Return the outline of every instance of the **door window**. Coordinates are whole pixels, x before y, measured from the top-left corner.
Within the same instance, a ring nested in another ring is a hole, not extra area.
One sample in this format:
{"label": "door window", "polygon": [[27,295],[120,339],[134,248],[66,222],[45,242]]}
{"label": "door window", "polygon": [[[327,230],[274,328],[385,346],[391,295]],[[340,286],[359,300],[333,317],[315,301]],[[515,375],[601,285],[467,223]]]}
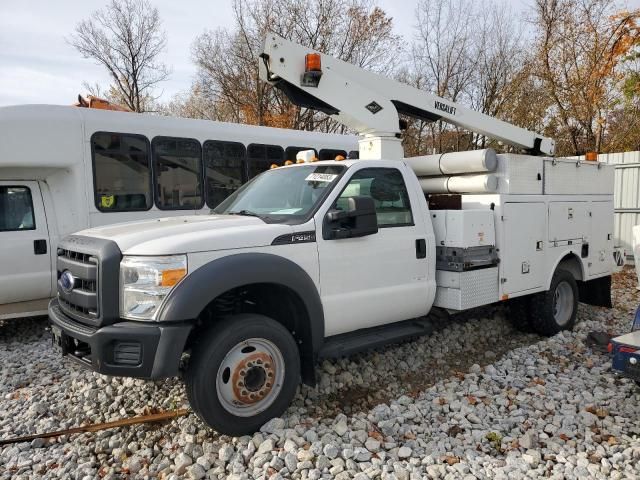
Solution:
{"label": "door window", "polygon": [[393,227],[413,225],[413,219],[407,190],[401,172],[394,168],[367,168],[359,171],[354,174],[336,202],[335,209],[346,210],[348,197],[363,196],[371,197],[375,203],[378,227]]}
{"label": "door window", "polygon": [[35,223],[32,198],[30,188],[23,186],[0,186],[0,231],[8,231],[35,230]]}
{"label": "door window", "polygon": [[159,209],[198,209],[203,206],[201,146],[197,140],[184,138],[162,137],[153,138],[152,146],[154,162],[154,172],[156,188],[156,203]]}
{"label": "door window", "polygon": [[211,208],[214,208],[242,185],[245,180],[244,168],[245,156],[245,146],[241,143],[233,142],[211,141],[206,141],[203,148],[204,154],[207,205]]}

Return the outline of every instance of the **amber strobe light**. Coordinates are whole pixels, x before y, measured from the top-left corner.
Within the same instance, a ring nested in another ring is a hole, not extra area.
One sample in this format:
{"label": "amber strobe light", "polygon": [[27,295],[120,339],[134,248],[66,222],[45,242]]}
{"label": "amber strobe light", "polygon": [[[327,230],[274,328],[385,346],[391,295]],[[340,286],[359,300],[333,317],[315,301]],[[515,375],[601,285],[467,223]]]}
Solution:
{"label": "amber strobe light", "polygon": [[315,72],[321,72],[321,57],[319,53],[310,53],[305,56],[305,71],[308,72],[314,71]]}

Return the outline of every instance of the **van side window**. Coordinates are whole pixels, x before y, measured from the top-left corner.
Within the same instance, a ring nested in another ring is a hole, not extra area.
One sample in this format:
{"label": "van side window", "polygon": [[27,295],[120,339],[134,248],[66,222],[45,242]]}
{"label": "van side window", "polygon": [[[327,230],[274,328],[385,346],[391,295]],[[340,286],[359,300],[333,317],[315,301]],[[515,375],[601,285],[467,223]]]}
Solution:
{"label": "van side window", "polygon": [[29,188],[24,186],[0,186],[0,231],[4,232],[8,231],[35,230],[35,223],[31,192]]}
{"label": "van side window", "polygon": [[393,227],[413,225],[413,221],[409,197],[401,172],[394,168],[367,168],[356,172],[352,177],[340,196],[336,201],[335,208],[345,210],[347,205],[347,198],[357,196],[368,196],[374,200],[378,224],[379,227]]}
{"label": "van side window", "polygon": [[347,158],[347,153],[345,150],[333,149],[321,149],[319,153],[319,160],[335,160],[335,158],[339,155],[345,158]]}
{"label": "van side window", "polygon": [[318,153],[316,149],[309,147],[300,147],[290,146],[285,149],[285,154],[284,158],[285,160],[289,160],[295,163],[296,161],[296,156],[298,152],[303,151],[309,150],[313,150],[315,153],[314,152],[315,157],[318,157]]}
{"label": "van side window", "polygon": [[164,210],[175,209],[198,209],[203,206],[202,169],[202,156],[200,143],[193,139],[169,137],[155,137],[152,142],[154,166],[155,199],[157,207]]}
{"label": "van side window", "polygon": [[92,135],[91,142],[94,172],[94,188],[95,204],[98,210],[105,212],[149,210],[152,206],[151,187],[151,172],[148,140],[144,136],[138,135],[102,132]]}
{"label": "van side window", "polygon": [[272,164],[282,165],[284,153],[282,147],[276,145],[254,144],[250,144],[247,148],[248,174],[248,178],[251,179],[257,175],[269,169]]}
{"label": "van side window", "polygon": [[205,171],[206,191],[206,200],[207,204],[210,208],[214,208],[242,185],[246,181],[245,168],[245,146],[241,143],[233,142],[211,141],[206,141],[203,146]]}

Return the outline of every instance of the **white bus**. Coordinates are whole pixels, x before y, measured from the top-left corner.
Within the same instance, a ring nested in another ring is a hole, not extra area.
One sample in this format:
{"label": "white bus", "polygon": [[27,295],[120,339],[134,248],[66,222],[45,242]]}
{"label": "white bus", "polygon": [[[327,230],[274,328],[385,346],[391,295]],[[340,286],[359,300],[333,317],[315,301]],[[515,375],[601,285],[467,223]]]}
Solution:
{"label": "white bus", "polygon": [[332,159],[339,155],[357,155],[358,146],[357,137],[242,125],[201,120],[184,119],[64,106],[38,105],[0,107],[0,319],[45,314],[48,300],[56,292],[55,255],[58,239],[84,228],[151,217],[163,217],[191,212],[206,214],[239,186],[272,165],[295,159],[297,151],[314,149],[319,159]]}

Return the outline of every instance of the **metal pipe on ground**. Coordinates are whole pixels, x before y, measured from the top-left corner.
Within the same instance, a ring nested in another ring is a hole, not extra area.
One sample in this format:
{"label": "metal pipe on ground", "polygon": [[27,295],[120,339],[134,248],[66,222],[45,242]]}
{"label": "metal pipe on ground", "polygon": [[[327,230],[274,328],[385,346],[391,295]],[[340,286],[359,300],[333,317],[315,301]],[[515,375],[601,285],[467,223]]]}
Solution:
{"label": "metal pipe on ground", "polygon": [[459,152],[452,152],[440,154],[414,157],[409,157],[404,159],[408,166],[413,169],[417,176],[433,176],[450,175],[471,173],[494,172],[498,165],[498,161],[496,153],[493,149],[484,149]]}
{"label": "metal pipe on ground", "polygon": [[477,193],[496,193],[498,186],[498,177],[490,174],[483,175],[464,175],[452,176],[426,177],[418,178],[424,193]]}

